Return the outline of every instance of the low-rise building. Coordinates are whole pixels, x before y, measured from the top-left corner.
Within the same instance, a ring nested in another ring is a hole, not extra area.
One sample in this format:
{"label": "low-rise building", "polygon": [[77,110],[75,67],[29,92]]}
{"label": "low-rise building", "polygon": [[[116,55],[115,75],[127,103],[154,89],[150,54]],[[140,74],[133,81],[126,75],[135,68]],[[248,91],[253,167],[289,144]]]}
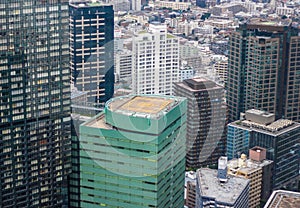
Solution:
{"label": "low-rise building", "polygon": [[235,158],[229,161],[228,162],[228,174],[238,176],[249,179],[250,181],[249,204],[249,208],[254,208],[259,207],[263,194],[266,200],[270,196],[271,192],[271,183],[272,169],[273,161],[266,160],[266,149],[258,147],[254,147],[256,148],[250,149],[250,157],[248,160],[246,155],[242,154],[240,158]]}
{"label": "low-rise building", "polygon": [[206,168],[202,168],[197,170],[196,191],[196,207],[206,208],[215,207],[240,208],[248,208],[249,190],[250,185],[248,179],[243,178],[235,176],[226,176],[227,167],[225,167],[226,165],[227,158],[219,158],[223,161],[221,167],[217,170],[210,169]]}

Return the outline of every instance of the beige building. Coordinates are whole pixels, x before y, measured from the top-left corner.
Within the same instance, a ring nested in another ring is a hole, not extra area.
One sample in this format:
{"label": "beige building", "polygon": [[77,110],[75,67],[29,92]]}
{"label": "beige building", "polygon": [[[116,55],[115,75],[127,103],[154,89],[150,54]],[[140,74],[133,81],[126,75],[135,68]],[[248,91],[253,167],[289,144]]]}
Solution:
{"label": "beige building", "polygon": [[[273,162],[269,160],[266,160],[266,149],[258,147],[256,147],[249,150],[250,159],[247,159],[247,156],[243,153],[240,158],[236,158],[228,161],[228,175],[239,176],[250,180],[249,204],[249,208],[254,208],[259,207],[262,196],[266,192],[271,193],[271,179],[270,174],[271,170],[271,166]],[[269,166],[266,172],[264,166]],[[270,177],[264,178],[264,172],[266,176],[267,175]]]}

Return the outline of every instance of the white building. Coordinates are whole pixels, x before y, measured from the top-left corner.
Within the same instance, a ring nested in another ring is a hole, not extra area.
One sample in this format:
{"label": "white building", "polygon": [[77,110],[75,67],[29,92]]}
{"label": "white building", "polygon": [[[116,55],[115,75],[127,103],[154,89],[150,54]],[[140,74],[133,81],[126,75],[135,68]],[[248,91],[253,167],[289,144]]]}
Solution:
{"label": "white building", "polygon": [[215,72],[214,76],[216,76],[217,80],[219,80],[221,84],[224,84],[227,80],[228,62],[228,58],[226,56],[222,55],[214,55],[216,56],[212,56],[212,60],[214,64],[213,63],[214,72]]}
{"label": "white building", "polygon": [[179,73],[180,74],[179,81],[182,82],[184,80],[193,78],[195,75],[195,69],[194,71],[193,67],[189,66],[186,61],[183,61],[183,62],[180,68]]}
{"label": "white building", "polygon": [[281,15],[287,15],[285,16],[293,15],[294,13],[294,8],[282,7],[276,7],[276,14]]}
{"label": "white building", "polygon": [[114,65],[115,67],[116,79],[114,80],[119,81],[124,81],[131,82],[132,70],[132,53],[130,50],[124,49],[120,51],[117,51],[115,54],[115,63]]}
{"label": "white building", "polygon": [[142,8],[141,1],[142,0],[131,0],[131,9],[135,11],[141,11],[141,6]]}
{"label": "white building", "polygon": [[150,24],[148,30],[149,31],[141,31],[133,36],[133,41],[132,73],[132,83],[133,93],[140,94],[161,94],[168,95],[172,94],[173,83],[178,82],[179,80],[179,41],[177,37],[167,33],[167,29],[166,25],[156,24]]}

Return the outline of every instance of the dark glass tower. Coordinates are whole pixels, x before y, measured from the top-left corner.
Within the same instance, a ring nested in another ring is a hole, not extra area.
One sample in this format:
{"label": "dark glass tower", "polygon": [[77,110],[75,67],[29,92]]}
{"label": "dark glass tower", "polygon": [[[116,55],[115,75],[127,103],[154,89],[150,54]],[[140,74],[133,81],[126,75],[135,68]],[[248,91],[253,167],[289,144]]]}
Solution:
{"label": "dark glass tower", "polygon": [[267,111],[275,114],[277,118],[284,118],[296,121],[300,121],[300,78],[299,74],[300,70],[299,66],[300,56],[300,42],[299,29],[295,28],[289,19],[274,21],[276,20],[261,19],[253,18],[246,23],[241,25],[237,30],[231,34],[229,43],[228,72],[228,79],[226,84],[227,94],[227,100],[230,122],[239,120],[240,113],[252,108]]}
{"label": "dark glass tower", "polygon": [[187,136],[186,145],[187,149],[186,158],[186,166],[189,168],[197,168],[217,164],[220,157],[225,154],[226,136],[226,125],[227,123],[226,106],[224,102],[224,88],[211,81],[203,78],[194,78],[185,80],[182,82],[175,84],[174,91],[174,95],[182,97],[186,97],[188,105],[187,112]]}
{"label": "dark glass tower", "polygon": [[113,95],[114,89],[114,45],[113,41],[114,35],[114,14],[112,5],[108,5],[101,3],[95,3],[84,2],[80,3],[70,3],[70,26],[71,24],[70,33],[70,53],[71,55],[70,66],[72,74],[72,80],[76,88],[80,91],[88,92],[88,102],[99,103],[103,103],[110,99]]}
{"label": "dark glass tower", "polygon": [[0,115],[0,207],[62,207],[67,204],[67,192],[66,181],[70,168],[70,98],[69,79],[70,75],[68,66],[69,60],[68,27],[68,0],[45,0],[41,1],[31,0],[1,0],[0,5]]}

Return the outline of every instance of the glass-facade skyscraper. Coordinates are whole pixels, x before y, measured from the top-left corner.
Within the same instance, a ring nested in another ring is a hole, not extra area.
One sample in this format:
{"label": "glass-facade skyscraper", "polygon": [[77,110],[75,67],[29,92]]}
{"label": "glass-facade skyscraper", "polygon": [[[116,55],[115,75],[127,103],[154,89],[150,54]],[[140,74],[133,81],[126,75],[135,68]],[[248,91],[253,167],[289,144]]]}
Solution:
{"label": "glass-facade skyscraper", "polygon": [[45,0],[41,1],[31,0],[1,0],[0,5],[0,138],[0,175],[1,179],[0,188],[0,207],[60,207],[67,206],[67,192],[66,181],[70,166],[70,81],[69,64],[68,15],[68,0]]}
{"label": "glass-facade skyscraper", "polygon": [[82,124],[79,129],[80,135],[79,141],[80,177],[79,183],[80,189],[80,207],[106,207],[115,208],[119,207],[134,208],[147,208],[151,207],[168,208],[180,208],[184,206],[185,145],[186,129],[186,102],[185,98],[166,96],[155,96],[151,95],[139,96],[134,96],[130,96],[116,97],[107,102],[103,113],[99,114]]}
{"label": "glass-facade skyscraper", "polygon": [[299,29],[293,26],[292,22],[288,19],[275,21],[275,20],[252,18],[246,23],[241,25],[236,31],[231,34],[229,42],[228,67],[228,79],[226,85],[229,122],[239,120],[240,114],[251,108],[267,111],[276,115],[276,118],[284,118],[300,122],[300,78],[299,74],[300,46],[300,42]]}
{"label": "glass-facade skyscraper", "polygon": [[71,55],[70,65],[72,76],[72,81],[78,90],[88,92],[88,102],[99,104],[99,102],[103,104],[113,96],[114,90],[114,41],[113,43],[114,35],[114,15],[113,6],[97,2],[93,3],[89,2],[81,2],[79,3],[70,3],[70,57]]}
{"label": "glass-facade skyscraper", "polygon": [[204,78],[194,78],[192,79],[187,79],[182,82],[175,84],[174,91],[174,95],[182,97],[186,97],[188,105],[187,112],[187,133],[186,148],[187,146],[186,165],[189,168],[196,168],[217,164],[219,158],[225,154],[226,147],[226,126],[227,122],[226,117],[226,108],[224,100],[223,102],[224,94],[224,88],[213,82]]}

